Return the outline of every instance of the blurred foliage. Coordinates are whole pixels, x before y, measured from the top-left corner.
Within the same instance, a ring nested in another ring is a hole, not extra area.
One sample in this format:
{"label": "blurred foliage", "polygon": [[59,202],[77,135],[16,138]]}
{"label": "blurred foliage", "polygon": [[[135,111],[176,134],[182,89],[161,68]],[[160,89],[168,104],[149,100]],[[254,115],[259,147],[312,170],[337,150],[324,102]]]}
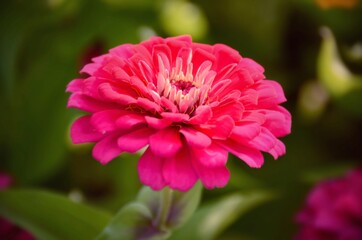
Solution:
{"label": "blurred foliage", "polygon": [[[251,239],[256,240],[291,239],[296,230],[293,221],[296,212],[303,202],[308,189],[318,180],[342,174],[345,170],[361,164],[362,158],[361,86],[362,62],[361,46],[362,38],[362,3],[347,9],[333,8],[323,9],[313,0],[295,0],[291,1],[273,0],[238,1],[168,0],[16,0],[0,2],[0,106],[2,110],[0,121],[0,171],[9,172],[16,180],[17,187],[47,188],[65,195],[76,193],[87,203],[115,214],[120,207],[135,198],[141,186],[137,176],[136,167],[138,156],[123,155],[103,167],[91,157],[91,145],[73,146],[69,140],[69,125],[80,112],[66,108],[67,96],[64,89],[70,80],[79,76],[78,71],[92,56],[100,54],[117,45],[128,42],[135,43],[154,34],[162,36],[189,33],[198,41],[209,43],[225,43],[238,50],[243,55],[254,59],[265,67],[267,78],[279,81],[284,87],[288,101],[285,105],[293,116],[293,129],[291,135],[283,139],[287,146],[287,155],[274,162],[270,156],[266,156],[266,164],[260,169],[251,169],[231,155],[228,164],[232,178],[226,188],[203,192],[202,206],[193,217],[206,219],[206,213],[219,210],[232,211],[222,204],[231,196],[235,197],[233,214],[223,217],[227,224],[213,230],[224,239]],[[17,194],[34,194],[18,191],[2,197],[13,201],[1,202],[2,215],[11,216],[10,210],[19,208],[17,222],[32,230],[28,223],[32,218],[34,212],[21,212],[24,206],[17,206]],[[278,193],[276,198],[259,206],[249,205],[235,194],[242,192],[257,194],[261,189]],[[34,193],[39,199],[53,197]],[[323,26],[329,28],[320,36],[320,30]],[[191,239],[193,232],[186,231]],[[199,223],[200,231],[206,231]],[[194,227],[186,224],[185,228]]]}
{"label": "blurred foliage", "polygon": [[[94,209],[79,203],[75,203],[69,199],[61,195],[37,190],[7,190],[0,193],[0,213],[4,216],[18,224],[20,224],[30,230],[35,237],[40,240],[69,240],[73,239],[84,240],[94,239],[111,218],[109,213]],[[51,217],[47,216],[51,213]]]}

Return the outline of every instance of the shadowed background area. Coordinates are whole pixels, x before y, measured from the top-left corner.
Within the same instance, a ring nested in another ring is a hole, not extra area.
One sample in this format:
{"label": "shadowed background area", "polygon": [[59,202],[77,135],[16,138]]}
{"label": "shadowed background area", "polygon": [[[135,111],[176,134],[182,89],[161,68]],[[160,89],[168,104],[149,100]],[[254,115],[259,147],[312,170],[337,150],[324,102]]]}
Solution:
{"label": "shadowed background area", "polygon": [[93,57],[106,52],[109,48],[125,43],[137,43],[154,35],[165,37],[190,33],[195,41],[212,44],[224,43],[238,50],[242,56],[251,58],[264,66],[266,77],[277,81],[283,86],[288,102],[284,105],[293,115],[292,134],[283,139],[287,147],[287,155],[275,161],[268,155],[262,169],[251,169],[242,162],[230,155],[228,165],[232,178],[226,188],[204,191],[202,204],[207,203],[229,193],[262,190],[273,192],[273,199],[251,210],[225,218],[222,239],[279,239],[291,239],[297,230],[294,220],[310,188],[319,180],[342,175],[349,169],[361,165],[362,155],[360,148],[362,144],[362,27],[362,2],[331,6],[325,1],[302,0],[286,1],[280,0],[224,1],[148,0],[16,0],[0,2],[0,106],[2,111],[0,119],[0,171],[8,173],[13,177],[15,187],[27,187],[46,188],[114,212],[130,200],[134,199],[141,185],[138,179],[136,168],[138,156],[125,154],[103,167],[91,157],[91,145],[72,145],[69,136],[69,126],[74,119],[82,114],[78,111],[66,108],[68,94],[64,92],[69,81],[79,76],[79,69]]}

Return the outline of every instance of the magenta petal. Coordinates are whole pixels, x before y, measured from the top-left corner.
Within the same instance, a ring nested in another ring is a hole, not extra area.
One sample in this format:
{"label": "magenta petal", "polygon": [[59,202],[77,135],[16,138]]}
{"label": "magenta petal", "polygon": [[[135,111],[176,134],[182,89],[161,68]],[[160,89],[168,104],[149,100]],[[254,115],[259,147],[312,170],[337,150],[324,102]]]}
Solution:
{"label": "magenta petal", "polygon": [[172,157],[164,160],[163,173],[164,178],[166,182],[170,187],[170,188],[182,191],[186,191],[190,189],[194,185],[198,178],[194,169],[192,165],[191,158],[188,149],[183,149]]}
{"label": "magenta petal", "polygon": [[211,189],[216,187],[220,188],[225,186],[228,182],[230,177],[230,173],[226,166],[214,167],[209,167],[199,163],[197,159],[193,159],[193,165],[200,179],[206,188]]}
{"label": "magenta petal", "polygon": [[187,114],[179,113],[163,112],[162,114],[161,112],[161,116],[165,119],[173,122],[183,122],[188,120],[189,119],[189,115]]}
{"label": "magenta petal", "polygon": [[99,69],[101,65],[98,63],[90,63],[88,64],[87,64],[82,68],[80,72],[82,73],[86,73],[90,75],[92,75]]}
{"label": "magenta petal", "polygon": [[199,131],[189,127],[182,127],[180,130],[180,131],[186,139],[187,143],[193,147],[199,147],[203,148],[208,147],[211,143],[211,139],[206,135]]}
{"label": "magenta petal", "polygon": [[103,83],[99,85],[99,93],[104,99],[104,100],[121,104],[122,105],[126,105],[137,102],[136,101],[136,99],[129,95],[123,93],[119,93],[113,89],[113,87],[108,83]]}
{"label": "magenta petal", "polygon": [[265,115],[265,122],[263,126],[270,130],[276,137],[281,137],[286,135],[290,133],[291,131],[291,116],[289,112],[284,108],[280,106],[279,106],[275,108],[277,109],[271,110],[264,110],[263,112]]}
{"label": "magenta petal", "polygon": [[231,116],[225,115],[220,117],[211,125],[201,125],[200,127],[204,133],[205,133],[213,139],[219,139],[224,140],[230,137],[230,135],[235,125],[234,121]]}
{"label": "magenta petal", "polygon": [[286,152],[286,148],[284,144],[284,143],[277,139],[276,138],[276,142],[273,148],[268,151],[273,157],[275,159],[276,159],[280,156],[285,154]]}
{"label": "magenta petal", "polygon": [[116,124],[116,120],[122,115],[123,111],[117,110],[111,109],[113,110],[107,110],[94,113],[91,118],[91,124],[100,132],[104,132],[113,131],[117,128]]}
{"label": "magenta petal", "polygon": [[149,186],[154,190],[159,190],[163,188],[166,184],[163,177],[162,171],[163,159],[159,157],[154,155],[150,149],[151,148],[148,148],[138,161],[138,172],[140,179],[141,182],[145,185]]}
{"label": "magenta petal", "polygon": [[70,131],[71,138],[73,143],[78,144],[76,143],[94,142],[99,141],[103,136],[103,134],[97,131],[96,128],[91,125],[91,116],[87,115],[79,118],[72,124]]}
{"label": "magenta petal", "polygon": [[194,124],[200,124],[208,122],[212,117],[212,111],[210,107],[208,106],[200,106],[196,109],[195,114],[189,121],[189,123]]}
{"label": "magenta petal", "polygon": [[93,149],[93,157],[103,164],[106,164],[113,159],[119,155],[124,151],[118,146],[117,141],[119,134],[117,133],[108,136],[104,138],[95,145]]}
{"label": "magenta petal", "polygon": [[138,126],[141,124],[146,123],[145,117],[141,115],[133,113],[126,112],[116,120],[116,125],[118,129],[128,130],[136,126]]}
{"label": "magenta petal", "polygon": [[161,130],[151,136],[149,140],[150,148],[155,155],[160,157],[164,157],[166,158],[171,157],[177,153],[181,148],[182,144],[179,131],[175,128],[167,128],[162,130]]}
{"label": "magenta petal", "polygon": [[195,148],[191,148],[193,149],[192,153],[194,158],[201,164],[206,167],[222,167],[226,165],[228,158],[228,152],[220,146],[217,144],[213,143],[208,147],[204,149]]}
{"label": "magenta petal", "polygon": [[278,82],[270,80],[265,80],[260,83],[260,84],[257,89],[259,97],[259,101],[258,105],[260,106],[267,107],[271,107],[284,102],[286,101],[283,90],[281,86]]}
{"label": "magenta petal", "polygon": [[232,134],[231,138],[232,138],[238,142],[242,143],[243,142],[249,141],[253,139],[260,134],[261,130],[261,128],[259,124],[255,123],[247,123],[237,126],[235,126],[232,132]]}
{"label": "magenta petal", "polygon": [[78,93],[73,93],[69,98],[67,106],[69,108],[77,108],[84,111],[90,112],[94,112],[115,108],[116,106],[115,104],[103,102],[104,101],[100,101],[88,96],[77,92]]}
{"label": "magenta petal", "polygon": [[159,105],[153,101],[150,100],[146,98],[141,98],[141,97],[137,99],[137,105],[138,105],[147,111],[153,111],[160,112],[161,110],[161,109],[160,105]]}
{"label": "magenta petal", "polygon": [[247,163],[250,167],[259,168],[263,165],[264,161],[264,158],[260,151],[252,148],[247,147],[240,145],[235,142],[231,140],[226,140],[228,141],[222,142],[220,140],[219,144],[236,156],[240,159]]}
{"label": "magenta petal", "polygon": [[229,179],[230,175],[229,171],[226,167],[226,163],[228,158],[228,152],[221,147],[216,144],[212,144],[211,146],[205,149],[200,149],[194,148],[192,152],[193,165],[199,177],[206,188],[222,187],[226,185]]}
{"label": "magenta petal", "polygon": [[172,123],[172,121],[165,119],[162,118],[162,119],[146,116],[145,115],[145,119],[148,125],[153,128],[156,129],[163,129],[171,125]]}
{"label": "magenta petal", "polygon": [[84,83],[84,80],[82,79],[75,79],[73,80],[67,85],[66,92],[77,92],[82,91]]}
{"label": "magenta petal", "polygon": [[135,153],[143,147],[147,145],[149,141],[149,137],[154,131],[154,130],[147,128],[142,128],[127,134],[123,135],[122,136],[118,138],[118,146],[123,150],[131,153]]}

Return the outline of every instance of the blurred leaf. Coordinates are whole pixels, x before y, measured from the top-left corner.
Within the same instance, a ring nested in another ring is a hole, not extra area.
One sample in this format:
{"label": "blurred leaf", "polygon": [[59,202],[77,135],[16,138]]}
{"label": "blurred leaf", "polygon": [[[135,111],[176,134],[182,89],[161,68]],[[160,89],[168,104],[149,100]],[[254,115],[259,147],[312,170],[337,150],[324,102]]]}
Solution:
{"label": "blurred leaf", "polygon": [[245,194],[235,193],[227,196],[214,203],[210,204],[199,209],[187,223],[170,237],[171,240],[200,240],[198,239],[206,240],[217,239],[224,230],[226,229],[245,213],[260,204],[269,200],[273,197],[270,193],[264,192],[253,192],[255,193]]}
{"label": "blurred leaf", "polygon": [[57,194],[39,190],[9,190],[0,192],[0,214],[28,230],[40,240],[86,240],[93,239],[102,229],[106,225],[110,218],[108,213],[92,208],[88,206],[76,203],[63,196]]}
{"label": "blurred leaf", "polygon": [[152,214],[149,208],[144,205],[140,203],[135,202],[127,205],[121,209],[119,213],[115,216],[97,239],[102,240],[116,240],[120,239],[124,240],[141,239],[164,239],[168,236],[168,232],[159,230],[152,225]]}
{"label": "blurred leaf", "polygon": [[321,117],[325,110],[329,99],[329,96],[324,86],[319,83],[320,82],[314,81],[304,83],[300,90],[299,94],[298,105],[298,109],[303,119],[308,122],[314,122]]}
{"label": "blurred leaf", "polygon": [[336,43],[332,33],[328,28],[323,28],[321,32],[322,34],[323,40],[319,55],[318,64],[318,77],[322,82],[330,93],[337,101],[344,108],[360,115],[362,115],[362,109],[360,105],[362,102],[362,76],[353,75],[350,71],[345,65],[342,61],[338,53]]}
{"label": "blurred leaf", "polygon": [[194,39],[199,39],[204,38],[206,34],[208,29],[208,23],[206,18],[204,14],[200,8],[194,4],[184,0],[173,0],[171,1],[164,1],[161,11],[160,16],[161,23],[165,31],[170,35],[177,35],[188,34],[192,35]]}
{"label": "blurred leaf", "polygon": [[111,221],[98,238],[100,240],[111,240],[122,239],[126,240],[137,239],[148,239],[152,240],[163,239],[167,239],[175,228],[179,227],[189,219],[196,209],[200,200],[202,186],[199,182],[189,192],[179,192],[166,188],[161,191],[154,191],[147,187],[142,188],[138,196],[136,201],[129,204],[122,208],[116,216]]}
{"label": "blurred leaf", "polygon": [[[202,190],[202,184],[198,181],[192,189],[186,192],[172,191],[171,207],[170,208],[169,215],[167,219],[167,227],[174,229],[184,224],[193,214],[197,208],[199,204],[201,196]],[[147,206],[152,210],[152,213],[155,217],[161,211],[159,202],[162,202],[162,195],[165,190],[163,190],[160,192],[152,191],[149,187],[144,187],[140,192],[137,199],[140,203],[141,202]]]}

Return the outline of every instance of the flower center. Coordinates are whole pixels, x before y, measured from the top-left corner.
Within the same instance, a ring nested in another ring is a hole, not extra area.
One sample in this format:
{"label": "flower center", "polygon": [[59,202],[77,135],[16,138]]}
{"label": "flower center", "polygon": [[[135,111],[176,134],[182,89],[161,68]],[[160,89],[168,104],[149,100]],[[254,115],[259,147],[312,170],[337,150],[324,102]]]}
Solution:
{"label": "flower center", "polygon": [[157,93],[161,96],[166,98],[177,107],[179,112],[184,113],[190,113],[198,106],[204,104],[207,100],[209,91],[216,74],[215,72],[211,70],[212,64],[210,61],[203,62],[198,68],[194,74],[193,70],[192,55],[190,51],[190,55],[186,60],[180,57],[176,57],[175,65],[171,67],[168,62],[167,62],[159,56],[158,59],[160,68],[157,77]]}
{"label": "flower center", "polygon": [[170,81],[171,85],[175,86],[177,90],[181,90],[183,95],[187,94],[195,86],[191,81],[181,80],[171,79]]}

